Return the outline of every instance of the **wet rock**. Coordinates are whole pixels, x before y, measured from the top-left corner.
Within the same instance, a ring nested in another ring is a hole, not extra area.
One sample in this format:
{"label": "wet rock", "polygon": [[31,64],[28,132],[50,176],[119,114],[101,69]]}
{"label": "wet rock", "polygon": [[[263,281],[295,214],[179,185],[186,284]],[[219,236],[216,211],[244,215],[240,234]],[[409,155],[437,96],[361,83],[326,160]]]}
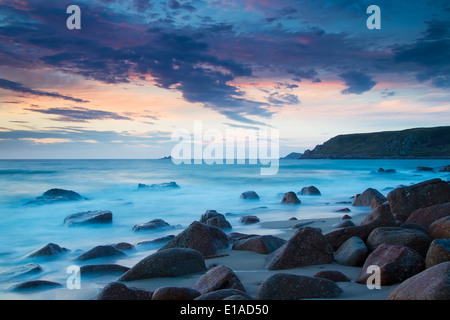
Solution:
{"label": "wet rock", "polygon": [[397,188],[388,193],[387,197],[393,214],[401,213],[409,217],[416,209],[424,208],[443,203],[450,202],[450,187],[448,183],[440,179],[434,179],[426,181],[407,187]]}
{"label": "wet rock", "polygon": [[125,242],[119,242],[121,243],[111,244],[111,246],[118,250],[123,251],[127,251],[135,249],[135,248],[132,244]]}
{"label": "wet rock", "polygon": [[64,224],[71,227],[73,226],[77,226],[89,224],[106,224],[111,223],[113,219],[113,215],[111,211],[103,211],[100,210],[96,211],[91,211],[78,213],[67,216],[64,220]]}
{"label": "wet rock", "polygon": [[429,249],[426,255],[425,264],[426,268],[429,268],[440,263],[450,261],[450,239],[435,239],[430,245]]}
{"label": "wet rock", "polygon": [[355,226],[355,224],[350,220],[342,220],[332,225],[333,228],[343,228]]}
{"label": "wet rock", "polygon": [[294,268],[304,266],[332,263],[333,259],[333,249],[327,242],[325,238],[319,230],[310,227],[306,227],[297,230],[291,239],[288,240],[285,244],[275,251],[266,259],[265,268],[269,270],[277,270]]}
{"label": "wet rock", "polygon": [[129,270],[130,269],[129,267],[113,264],[99,264],[97,265],[89,265],[81,266],[80,268],[80,272],[83,277],[83,275],[104,274],[123,274]]}
{"label": "wet rock", "polygon": [[161,287],[154,291],[152,296],[152,300],[164,300],[168,301],[175,300],[193,300],[201,295],[201,293],[194,289],[186,287]]}
{"label": "wet rock", "polygon": [[101,246],[97,246],[90,250],[82,254],[75,259],[78,261],[85,261],[99,258],[112,257],[121,257],[126,256],[123,252],[116,249],[112,246],[108,245],[103,246],[102,244]]}
{"label": "wet rock", "polygon": [[283,204],[300,204],[301,202],[297,196],[294,192],[290,191],[290,192],[285,193],[283,198],[281,202]]}
{"label": "wet rock", "polygon": [[188,248],[196,250],[205,256],[214,255],[216,254],[217,250],[227,248],[229,244],[227,235],[223,231],[218,228],[194,221],[190,226],[161,248],[160,250],[163,250],[171,248]]}
{"label": "wet rock", "polygon": [[334,282],[351,282],[351,280],[345,275],[342,272],[333,270],[325,270],[317,273],[313,276],[316,277],[330,280]]}
{"label": "wet rock", "polygon": [[195,250],[186,248],[172,248],[154,253],[143,259],[134,266],[127,272],[119,278],[119,281],[131,281],[143,279],[157,278],[172,277],[176,277],[188,274],[197,273],[206,271],[204,259],[201,253]]}
{"label": "wet rock", "polygon": [[250,251],[255,252],[262,254],[267,254],[271,253],[279,248],[286,243],[286,240],[274,236],[268,235],[248,235],[250,236],[242,237],[233,243],[232,248],[234,250]]}
{"label": "wet rock", "polygon": [[439,170],[437,171],[442,172],[450,172],[450,165],[447,166],[446,166],[439,168]]}
{"label": "wet rock", "polygon": [[170,182],[168,183],[164,183],[148,185],[144,184],[138,184],[138,190],[143,190],[160,191],[164,191],[178,189],[181,187],[175,182]]}
{"label": "wet rock", "polygon": [[420,166],[416,168],[416,171],[419,172],[434,172],[434,169],[430,167],[424,167]]}
{"label": "wet rock", "polygon": [[230,297],[235,296],[239,296],[247,300],[255,300],[250,295],[245,292],[235,289],[222,289],[220,290],[214,291],[207,293],[203,294],[195,299],[196,300],[223,300]]}
{"label": "wet rock", "polygon": [[240,222],[244,224],[252,224],[260,222],[260,220],[257,216],[251,215],[245,215],[241,217],[240,218]]}
{"label": "wet rock", "polygon": [[246,291],[243,285],[240,280],[237,276],[230,268],[223,266],[216,266],[200,277],[193,286],[193,288],[202,294],[223,289],[236,289],[242,291]]}
{"label": "wet rock", "polygon": [[321,194],[321,193],[317,187],[313,186],[309,186],[301,189],[301,191],[297,194],[302,195],[309,195],[320,196]]}
{"label": "wet rock", "polygon": [[63,248],[58,245],[53,243],[50,243],[26,255],[26,257],[34,257],[32,258],[39,257],[56,257],[66,253],[70,251],[69,249]]}
{"label": "wet rock", "polygon": [[337,263],[342,265],[351,266],[362,266],[367,257],[369,252],[364,241],[357,237],[352,237],[342,244],[336,252],[334,258]]}
{"label": "wet rock", "polygon": [[176,237],[173,235],[169,235],[164,237],[163,237],[152,240],[142,241],[137,243],[138,246],[149,245],[159,245],[167,243]]}
{"label": "wet rock", "polygon": [[130,288],[123,284],[118,282],[113,282],[106,285],[99,293],[94,300],[151,300],[152,296],[152,292],[137,289],[133,288]]}
{"label": "wet rock", "polygon": [[228,222],[223,214],[219,213],[215,210],[208,210],[200,217],[200,222],[209,225],[216,227],[220,229],[232,229],[232,225]]}
{"label": "wet rock", "polygon": [[380,192],[375,189],[371,188],[367,188],[362,194],[355,198],[355,199],[352,205],[355,206],[369,206],[373,208],[375,208],[383,203],[387,201],[386,197],[380,193]]}
{"label": "wet rock", "polygon": [[450,216],[450,202],[446,202],[448,203],[444,203],[418,209],[412,212],[412,213],[406,221],[406,222],[411,223],[417,223],[421,224],[427,228],[429,228],[432,223],[444,217]]}
{"label": "wet rock", "polygon": [[41,196],[37,197],[34,201],[30,201],[26,204],[48,204],[58,202],[73,201],[88,200],[76,192],[69,190],[60,189],[54,188],[56,189],[51,189],[47,191]]}
{"label": "wet rock", "polygon": [[325,279],[313,277],[281,273],[278,273],[271,276],[263,282],[257,291],[256,296],[256,300],[293,300],[319,298],[334,298],[338,296],[342,293],[342,289],[337,286],[335,282]]}
{"label": "wet rock", "polygon": [[0,274],[0,279],[3,280],[8,280],[21,277],[26,275],[39,273],[43,271],[42,267],[39,264],[35,263],[30,263],[14,267],[11,269]]}
{"label": "wet rock", "polygon": [[450,216],[447,216],[435,221],[430,225],[429,232],[430,237],[434,239],[450,239]]}
{"label": "wet rock", "polygon": [[380,284],[383,286],[392,285],[396,283],[402,282],[407,279],[422,271],[425,267],[424,258],[416,251],[407,247],[397,245],[381,244],[378,248],[369,255],[365,262],[359,277],[356,281],[358,283],[365,284],[372,273],[368,272],[368,267],[374,265],[380,267]]}
{"label": "wet rock", "polygon": [[171,227],[170,224],[165,221],[161,219],[155,219],[143,224],[136,225],[131,229],[134,231],[143,231],[154,230],[158,229],[167,228]]}
{"label": "wet rock", "polygon": [[30,290],[44,290],[57,288],[63,286],[59,283],[53,282],[54,281],[40,280],[33,280],[29,281],[23,282],[13,286],[11,290],[15,291]]}
{"label": "wet rock", "polygon": [[260,198],[258,194],[254,191],[245,191],[247,192],[243,192],[240,196],[240,199],[251,200],[259,200]]}
{"label": "wet rock", "polygon": [[394,289],[387,298],[389,300],[450,300],[450,262],[445,262],[434,266],[406,280]]}

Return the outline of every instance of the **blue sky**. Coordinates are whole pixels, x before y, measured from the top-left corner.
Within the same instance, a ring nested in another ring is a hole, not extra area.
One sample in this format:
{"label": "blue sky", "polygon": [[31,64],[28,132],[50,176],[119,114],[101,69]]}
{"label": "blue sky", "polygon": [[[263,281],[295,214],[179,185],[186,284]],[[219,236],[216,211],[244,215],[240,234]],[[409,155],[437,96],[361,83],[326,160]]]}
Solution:
{"label": "blue sky", "polygon": [[[267,0],[185,1],[111,0],[71,1],[0,0],[0,158],[159,158],[171,153],[171,133],[178,128],[192,129],[194,121],[202,120],[205,127],[224,131],[228,128],[280,129],[281,155],[311,148],[339,134],[449,125],[450,114],[450,3],[441,0],[407,1],[331,1]],[[373,3],[381,8],[382,30],[368,30],[366,8]],[[81,30],[68,30],[66,8],[74,3],[81,8]]]}

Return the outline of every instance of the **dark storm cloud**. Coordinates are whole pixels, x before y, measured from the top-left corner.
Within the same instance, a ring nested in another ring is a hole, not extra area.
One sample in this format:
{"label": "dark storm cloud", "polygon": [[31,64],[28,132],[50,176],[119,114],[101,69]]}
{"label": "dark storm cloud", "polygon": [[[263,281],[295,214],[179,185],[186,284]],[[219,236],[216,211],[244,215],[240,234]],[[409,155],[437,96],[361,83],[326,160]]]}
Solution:
{"label": "dark storm cloud", "polygon": [[51,115],[57,115],[58,117],[51,120],[59,121],[70,122],[87,122],[91,120],[133,120],[128,117],[122,116],[116,113],[99,110],[93,110],[85,108],[77,107],[70,108],[50,108],[46,109],[30,108],[24,110]]}
{"label": "dark storm cloud", "polygon": [[352,71],[344,73],[338,75],[345,81],[345,85],[349,87],[341,92],[344,94],[356,94],[358,95],[371,90],[376,84],[376,82],[372,80],[372,78],[366,74],[361,72]]}
{"label": "dark storm cloud", "polygon": [[53,92],[49,92],[38,90],[33,89],[26,87],[21,84],[17,82],[10,81],[5,79],[0,79],[0,88],[13,91],[16,92],[34,95],[47,97],[58,98],[70,101],[81,103],[85,103],[90,102],[80,99],[79,99]]}

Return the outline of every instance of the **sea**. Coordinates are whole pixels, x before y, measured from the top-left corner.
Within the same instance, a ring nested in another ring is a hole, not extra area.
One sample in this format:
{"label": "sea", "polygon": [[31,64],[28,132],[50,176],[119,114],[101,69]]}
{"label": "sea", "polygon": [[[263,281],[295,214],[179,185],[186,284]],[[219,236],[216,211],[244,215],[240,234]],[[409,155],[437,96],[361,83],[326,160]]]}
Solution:
{"label": "sea", "polygon": [[[83,290],[66,288],[69,266],[78,264],[74,259],[80,254],[96,246],[126,242],[135,246],[133,250],[125,251],[126,256],[111,261],[101,259],[91,261],[87,264],[113,263],[131,267],[140,260],[158,249],[160,245],[138,243],[178,234],[208,210],[214,210],[225,215],[235,232],[275,235],[283,230],[262,228],[261,224],[243,225],[239,220],[242,215],[255,215],[263,222],[285,220],[294,217],[298,219],[313,219],[339,217],[344,214],[334,211],[347,207],[351,209],[350,215],[367,214],[371,208],[351,207],[352,196],[372,187],[384,194],[401,185],[405,186],[435,178],[450,181],[449,172],[438,172],[439,168],[450,164],[450,160],[280,160],[279,169],[276,175],[261,175],[261,165],[240,164],[228,165],[186,164],[176,165],[169,159],[156,160],[0,160],[0,300],[21,299],[31,300],[52,299],[92,299],[104,285],[117,279],[117,275],[102,276],[83,282]],[[114,214],[112,223],[104,225],[88,225],[72,227],[64,225],[64,219],[71,214],[95,210],[109,210]],[[88,200],[27,205],[48,190],[57,188],[75,191]],[[71,251],[55,259],[25,257],[30,253],[49,243],[54,243]],[[321,196],[299,196],[301,205],[281,205],[284,193],[291,191],[298,192],[304,187],[314,185],[320,190]],[[14,285],[29,280],[48,280],[62,284],[60,289],[13,291]],[[162,219],[172,226],[159,230],[134,232],[133,225],[145,223],[154,219]],[[38,263],[42,268],[41,272],[13,278],[9,272],[29,263]],[[138,189],[139,184],[161,184],[175,181],[180,188],[166,190]],[[254,191],[260,196],[259,201],[246,201],[240,198],[241,192]],[[379,173],[379,168],[394,169],[395,173]],[[417,167],[430,167],[435,171],[418,171]]]}

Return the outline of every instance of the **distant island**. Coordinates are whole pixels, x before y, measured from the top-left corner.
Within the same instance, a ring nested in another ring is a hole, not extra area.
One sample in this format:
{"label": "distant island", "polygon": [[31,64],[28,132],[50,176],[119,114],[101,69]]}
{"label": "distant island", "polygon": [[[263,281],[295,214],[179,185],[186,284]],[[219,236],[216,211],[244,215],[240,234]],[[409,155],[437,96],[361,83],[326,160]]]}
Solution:
{"label": "distant island", "polygon": [[378,159],[382,158],[389,159],[441,159],[450,158],[450,126],[443,127],[423,128],[417,128],[400,131],[391,131],[371,133],[354,134],[340,135],[333,138],[321,145],[317,145],[313,150],[307,150],[301,155],[300,159]]}
{"label": "distant island", "polygon": [[300,159],[302,155],[302,153],[293,152],[284,157],[279,158],[281,159]]}

